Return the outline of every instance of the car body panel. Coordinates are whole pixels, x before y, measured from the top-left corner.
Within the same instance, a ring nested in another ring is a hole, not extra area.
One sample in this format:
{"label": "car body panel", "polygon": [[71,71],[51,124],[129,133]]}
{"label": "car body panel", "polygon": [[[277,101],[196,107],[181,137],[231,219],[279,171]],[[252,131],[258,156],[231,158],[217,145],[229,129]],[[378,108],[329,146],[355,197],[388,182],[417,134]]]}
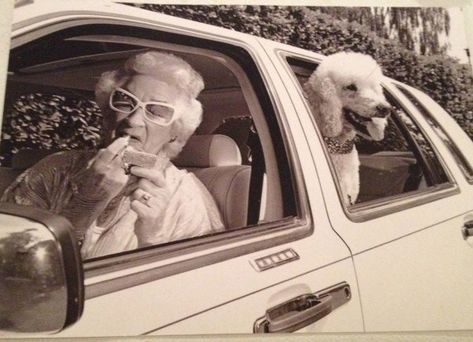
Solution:
{"label": "car body panel", "polygon": [[[186,319],[202,313],[206,313],[220,306],[238,302],[253,293],[259,293],[264,299],[279,291],[274,284],[285,284],[290,278],[294,282],[306,284],[313,292],[345,280],[356,291],[356,285],[351,258],[344,258],[350,261],[342,269],[328,261],[340,259],[322,252],[322,248],[316,248],[323,244],[324,248],[330,243],[326,236],[321,236],[317,244],[312,238],[247,255],[172,276],[87,300],[85,304],[84,314],[80,321],[70,328],[62,332],[58,336],[87,336],[138,335],[147,333],[176,322],[180,322],[180,334],[196,333],[190,320],[191,327],[186,328]],[[254,260],[285,249],[290,248],[299,254],[300,259],[270,270],[258,272],[251,266]],[[361,311],[357,295],[345,306],[350,307],[349,312],[355,323],[358,322],[357,331],[362,330]],[[253,305],[245,308],[245,315],[255,321],[270,307]],[[308,270],[307,264],[312,266],[320,265],[321,273],[333,272],[332,282],[313,283],[313,279],[324,278],[318,275],[320,269]],[[235,326],[227,333],[246,333],[251,331],[251,326]],[[233,322],[235,311],[228,316],[221,316],[222,321]],[[334,239],[331,250],[340,251],[340,242]],[[339,324],[338,329],[345,330],[345,326]],[[331,320],[330,314],[326,319]],[[347,267],[353,271],[348,272]],[[307,277],[307,273],[313,274]],[[199,333],[205,333],[204,329]]]}
{"label": "car body panel", "polygon": [[[326,179],[322,188],[330,223],[348,245],[353,255],[358,278],[365,321],[366,331],[397,331],[466,329],[471,326],[468,317],[473,305],[469,290],[473,280],[471,272],[465,272],[465,267],[473,257],[472,238],[465,239],[461,232],[465,222],[471,221],[473,213],[471,206],[473,195],[469,186],[448,150],[424,119],[419,114],[416,109],[411,107],[411,113],[426,132],[435,145],[451,175],[451,184],[445,189],[436,189],[443,197],[435,197],[429,202],[416,205],[372,219],[354,222],[338,203],[339,199],[334,182],[328,180],[331,172],[328,164],[315,157],[325,154],[320,144],[313,144],[313,156],[318,174]],[[278,51],[282,51],[284,55],[298,56],[317,61],[318,56],[307,52],[293,50],[281,44],[266,42],[268,53],[275,52],[272,58],[278,71],[288,67],[277,56]],[[294,78],[292,82],[284,82],[290,92],[289,96],[296,105],[297,99],[303,98]],[[461,150],[469,154],[473,149],[471,140],[463,138]],[[311,131],[310,125],[305,124],[306,136],[312,136],[317,143],[317,132]],[[390,83],[386,78],[385,87],[400,96]],[[452,314],[445,315],[445,307],[456,308]],[[459,130],[450,117],[447,124],[453,126],[452,131]],[[443,111],[440,107],[428,103],[428,108]],[[299,103],[297,112],[303,112],[305,106]],[[423,196],[435,196],[432,192]],[[427,101],[425,94],[422,100]]]}
{"label": "car body panel", "polygon": [[367,331],[398,331],[453,330],[471,329],[471,321],[469,315],[473,309],[473,300],[470,293],[473,276],[472,272],[465,272],[465,267],[473,256],[473,244],[471,239],[464,240],[461,233],[461,228],[466,221],[473,219],[473,211],[469,213],[429,227],[410,235],[354,256],[361,293],[361,297]]}
{"label": "car body panel", "polygon": [[[278,284],[270,288],[250,294],[246,297],[225,304],[212,310],[206,311],[180,322],[170,325],[151,333],[151,335],[178,335],[184,331],[194,334],[201,334],[206,331],[213,334],[252,333],[254,323],[259,316],[255,315],[255,308],[259,309],[260,316],[265,315],[265,308],[269,308],[278,303],[302,293],[311,293],[337,283],[340,274],[344,274],[350,278],[354,279],[352,259],[346,259],[339,262]],[[336,309],[327,316],[313,324],[301,329],[297,333],[340,332],[340,326],[344,331],[357,332],[363,332],[363,321],[358,303],[359,303],[356,283],[350,282],[352,297],[348,303]]]}

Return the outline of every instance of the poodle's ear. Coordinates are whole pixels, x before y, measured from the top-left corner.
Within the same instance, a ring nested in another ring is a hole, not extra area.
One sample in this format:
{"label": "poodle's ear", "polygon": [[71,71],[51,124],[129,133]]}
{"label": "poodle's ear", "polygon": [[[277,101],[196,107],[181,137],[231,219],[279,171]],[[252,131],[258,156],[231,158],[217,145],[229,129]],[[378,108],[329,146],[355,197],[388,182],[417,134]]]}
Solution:
{"label": "poodle's ear", "polygon": [[342,112],[342,104],[338,96],[335,85],[329,77],[319,77],[315,72],[304,85],[304,90],[310,103],[313,112],[318,125],[321,130],[323,135],[329,137],[334,137],[340,135],[342,132],[343,127]]}

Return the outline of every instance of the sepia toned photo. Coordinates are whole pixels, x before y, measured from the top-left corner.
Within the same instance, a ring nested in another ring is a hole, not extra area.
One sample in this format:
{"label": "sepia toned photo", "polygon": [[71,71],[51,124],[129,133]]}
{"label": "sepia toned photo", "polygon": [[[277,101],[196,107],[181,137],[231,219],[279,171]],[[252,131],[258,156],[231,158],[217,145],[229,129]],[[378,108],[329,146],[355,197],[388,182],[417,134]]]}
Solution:
{"label": "sepia toned photo", "polygon": [[17,0],[14,4],[0,140],[0,337],[80,337],[265,334],[364,333],[472,330],[473,234],[473,78],[470,51],[466,42],[462,7],[348,7],[273,5],[183,5],[105,1]]}

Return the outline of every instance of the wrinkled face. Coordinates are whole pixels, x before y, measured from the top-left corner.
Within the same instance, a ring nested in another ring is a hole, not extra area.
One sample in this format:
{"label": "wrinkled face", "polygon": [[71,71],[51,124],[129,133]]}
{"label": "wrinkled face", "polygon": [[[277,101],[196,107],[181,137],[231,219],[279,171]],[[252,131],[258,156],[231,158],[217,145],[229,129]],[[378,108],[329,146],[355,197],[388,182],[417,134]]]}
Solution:
{"label": "wrinkled face", "polygon": [[[174,121],[179,114],[177,110],[180,101],[178,89],[174,86],[159,80],[154,77],[143,75],[135,75],[124,84],[120,88],[126,91],[121,94],[116,106],[118,110],[113,110],[114,120],[114,138],[126,135],[130,135],[130,141],[129,145],[137,149],[148,153],[157,154],[162,148],[171,138],[172,124],[159,124],[161,119],[154,120],[152,115],[169,115],[169,112],[164,111],[163,114],[159,113],[159,104],[161,104],[161,109],[172,111],[174,107]],[[133,101],[134,106],[127,105],[127,101]],[[155,114],[154,108],[158,108]],[[140,102],[142,105],[135,105]]]}
{"label": "wrinkled face", "polygon": [[380,82],[382,75],[378,67],[374,69],[364,71],[354,70],[353,75],[347,74],[339,75],[335,72],[332,76],[332,78],[337,87],[338,95],[342,103],[344,114],[344,119],[361,135],[369,139],[380,140],[384,138],[384,129],[387,123],[387,118],[391,112],[391,105],[386,101]]}

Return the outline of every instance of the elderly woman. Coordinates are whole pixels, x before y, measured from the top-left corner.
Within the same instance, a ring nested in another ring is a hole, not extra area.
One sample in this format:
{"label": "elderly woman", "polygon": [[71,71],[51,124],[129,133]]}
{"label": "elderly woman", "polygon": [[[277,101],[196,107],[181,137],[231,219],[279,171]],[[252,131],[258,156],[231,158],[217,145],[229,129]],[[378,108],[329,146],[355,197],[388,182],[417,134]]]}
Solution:
{"label": "elderly woman", "polygon": [[[97,152],[87,151],[72,151],[57,153],[45,158],[22,174],[4,193],[2,200],[42,208],[62,215],[70,220],[75,229],[75,235],[82,246],[81,252],[84,259],[221,231],[223,227],[218,210],[213,199],[203,184],[192,174],[176,168],[169,160],[176,156],[201,122],[202,106],[196,98],[204,86],[201,76],[185,61],[173,55],[152,51],[133,56],[118,70],[104,73],[96,85],[96,100],[103,113],[106,134],[105,141],[108,147]],[[148,166],[129,166],[124,157],[129,151],[138,152],[140,158],[154,157]]]}

